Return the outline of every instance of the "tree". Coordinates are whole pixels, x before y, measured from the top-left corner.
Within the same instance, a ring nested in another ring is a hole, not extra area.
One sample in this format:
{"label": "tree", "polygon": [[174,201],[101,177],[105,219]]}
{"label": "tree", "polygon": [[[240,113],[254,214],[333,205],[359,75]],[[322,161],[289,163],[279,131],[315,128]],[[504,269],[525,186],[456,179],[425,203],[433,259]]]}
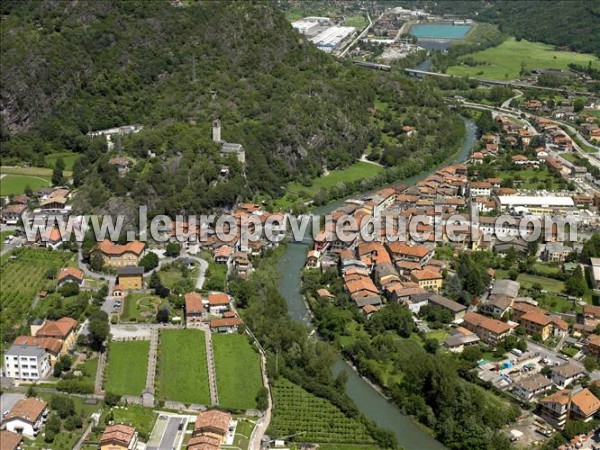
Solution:
{"label": "tree", "polygon": [[30,398],[32,397],[36,397],[37,395],[37,390],[36,390],[34,385],[29,385],[26,392],[26,397]]}
{"label": "tree", "polygon": [[90,317],[88,326],[90,339],[90,346],[96,350],[100,350],[104,341],[106,340],[110,332],[110,326],[108,320],[108,315],[103,311],[99,311]]}
{"label": "tree", "polygon": [[159,259],[157,254],[153,252],[149,252],[139,261],[139,266],[144,268],[144,271],[147,272],[154,269],[158,266],[159,262]]}
{"label": "tree", "polygon": [[181,244],[176,242],[169,242],[166,247],[165,255],[169,257],[178,257],[181,251]]}
{"label": "tree", "polygon": [[106,392],[104,399],[104,402],[106,406],[111,407],[115,406],[119,403],[121,396],[112,392]]}
{"label": "tree", "polygon": [[581,98],[576,98],[573,103],[574,112],[579,112],[583,110],[585,106],[585,99]]}
{"label": "tree", "polygon": [[587,284],[582,271],[581,266],[578,265],[575,269],[571,277],[567,278],[565,285],[565,290],[567,294],[578,297],[582,297],[585,293],[587,288]]}
{"label": "tree", "polygon": [[90,269],[96,272],[102,272],[104,267],[104,260],[102,255],[100,252],[96,251],[97,252],[92,252],[90,255]]}
{"label": "tree", "polygon": [[597,359],[591,356],[587,356],[584,360],[584,365],[587,371],[591,372],[598,369],[599,365]]}
{"label": "tree", "polygon": [[435,355],[439,347],[439,342],[436,338],[432,338],[430,339],[426,339],[424,344],[424,348],[427,352]]}
{"label": "tree", "polygon": [[261,387],[261,388],[258,392],[255,399],[256,401],[256,405],[258,409],[263,411],[267,409],[268,407],[268,398],[269,394],[267,389],[265,387]]}
{"label": "tree", "polygon": [[50,405],[51,409],[55,410],[60,417],[60,418],[64,419],[75,414],[75,405],[73,400],[69,397],[65,395],[53,395],[50,401]]}
{"label": "tree", "polygon": [[148,285],[151,289],[155,289],[163,286],[159,275],[157,271],[155,271],[151,274]]}
{"label": "tree", "polygon": [[64,177],[63,172],[65,165],[63,159],[59,157],[56,162],[53,171],[52,178],[52,182],[54,186],[62,185],[64,182]]}
{"label": "tree", "polygon": [[61,377],[62,373],[70,370],[72,365],[72,358],[68,355],[63,355],[57,359],[54,366],[53,373],[54,377]]}
{"label": "tree", "polygon": [[168,323],[169,319],[169,309],[165,307],[158,310],[156,316],[156,321],[159,323]]}
{"label": "tree", "polygon": [[72,282],[67,282],[62,285],[58,290],[60,294],[64,297],[69,297],[77,295],[80,291],[80,287],[78,283]]}
{"label": "tree", "polygon": [[48,419],[45,426],[45,434],[44,438],[45,442],[50,443],[54,441],[56,435],[60,433],[61,425],[61,421],[57,414],[51,414]]}

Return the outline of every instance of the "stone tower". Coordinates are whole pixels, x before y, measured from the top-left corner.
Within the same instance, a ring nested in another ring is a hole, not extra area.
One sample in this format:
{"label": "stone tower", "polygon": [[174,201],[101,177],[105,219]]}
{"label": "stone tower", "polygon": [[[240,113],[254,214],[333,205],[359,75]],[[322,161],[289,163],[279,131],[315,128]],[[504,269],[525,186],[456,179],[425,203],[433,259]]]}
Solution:
{"label": "stone tower", "polygon": [[212,130],[212,138],[215,143],[221,143],[221,124],[220,119],[217,119],[213,121]]}

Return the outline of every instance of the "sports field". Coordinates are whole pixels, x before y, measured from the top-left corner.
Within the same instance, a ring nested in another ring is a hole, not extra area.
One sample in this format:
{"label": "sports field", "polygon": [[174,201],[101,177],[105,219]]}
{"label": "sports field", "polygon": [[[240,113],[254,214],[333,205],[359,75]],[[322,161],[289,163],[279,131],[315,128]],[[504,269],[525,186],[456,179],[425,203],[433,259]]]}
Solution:
{"label": "sports field", "polygon": [[245,409],[251,409],[256,408],[256,396],[263,385],[260,369],[260,357],[258,353],[251,345],[246,336],[237,334],[214,334],[212,338],[215,359],[217,386],[220,404],[226,408]]}
{"label": "sports field", "polygon": [[108,356],[108,360],[106,380],[104,387],[105,391],[121,395],[141,395],[145,386],[148,362],[148,357],[150,345],[150,341],[129,341],[125,342],[111,342]]}
{"label": "sports field", "polygon": [[200,330],[186,329],[171,329],[161,331],[159,350],[159,360],[157,378],[159,397],[189,404],[193,403],[206,405],[210,404],[210,395],[208,381],[208,372],[204,339],[204,332]]}
{"label": "sports field", "polygon": [[49,178],[37,176],[31,176],[8,174],[0,174],[0,196],[19,194],[24,193],[27,187],[28,187],[35,191],[43,187],[52,186]]}
{"label": "sports field", "polygon": [[448,68],[447,73],[452,75],[476,77],[494,79],[518,79],[523,63],[525,70],[554,68],[561,69],[568,69],[568,63],[574,63],[587,65],[591,60],[593,67],[600,69],[600,61],[593,55],[564,51],[556,51],[553,46],[545,44],[523,40],[519,41],[512,37],[497,46],[462,56],[459,60],[473,59],[483,64],[475,66],[460,65]]}

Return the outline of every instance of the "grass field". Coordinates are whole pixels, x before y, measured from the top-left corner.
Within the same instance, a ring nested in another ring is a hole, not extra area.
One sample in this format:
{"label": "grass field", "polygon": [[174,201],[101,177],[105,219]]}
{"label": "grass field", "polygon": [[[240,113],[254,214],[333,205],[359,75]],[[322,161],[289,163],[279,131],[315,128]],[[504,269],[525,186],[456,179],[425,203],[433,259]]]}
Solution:
{"label": "grass field", "polygon": [[383,167],[362,161],[359,161],[344,169],[330,171],[328,175],[316,179],[309,188],[298,183],[290,183],[286,191],[295,195],[304,194],[311,196],[322,188],[330,188],[340,183],[342,183],[371,178],[383,170]]}
{"label": "grass field", "polygon": [[145,385],[148,362],[148,357],[150,345],[150,341],[128,341],[126,342],[111,342],[108,357],[106,378],[104,387],[105,391],[121,395],[141,395]]}
{"label": "grass field", "polygon": [[147,322],[151,322],[155,319],[157,310],[161,303],[161,299],[157,296],[140,293],[133,294],[128,294],[124,301],[123,310],[119,319],[124,322],[130,321]]}
{"label": "grass field", "polygon": [[373,442],[364,425],[356,420],[346,416],[336,407],[329,402],[306,391],[300,387],[283,378],[280,378],[271,384],[274,401],[274,412],[268,432],[269,436],[280,436],[291,435],[301,430],[306,432],[298,437],[299,441],[305,442],[351,444],[369,444]]}
{"label": "grass field", "polygon": [[0,331],[2,335],[6,331],[19,326],[26,318],[31,309],[32,302],[36,294],[48,284],[53,282],[45,277],[49,268],[61,268],[73,257],[73,253],[65,253],[57,251],[50,251],[43,249],[23,249],[13,251],[14,260],[12,257],[3,258],[0,268],[0,303],[2,307],[0,311]]}
{"label": "grass field", "polygon": [[43,187],[47,187],[52,185],[50,178],[38,176],[19,175],[11,174],[1,174],[2,178],[0,180],[0,195],[4,196],[7,195],[21,194],[25,192],[26,188],[30,187],[34,192]]}
{"label": "grass field", "polygon": [[54,168],[55,164],[59,157],[62,158],[65,165],[65,170],[72,171],[75,161],[82,155],[78,153],[68,152],[61,153],[56,153],[45,156],[45,161],[48,166]]}
{"label": "grass field", "polygon": [[159,349],[159,361],[157,379],[159,397],[171,400],[180,401],[188,404],[195,403],[207,405],[211,402],[208,383],[208,373],[203,331],[199,330],[186,329],[184,330],[163,330],[161,333]]}
{"label": "grass field", "polygon": [[234,334],[228,335],[215,334],[212,338],[215,358],[216,374],[219,404],[227,408],[244,409],[256,409],[256,396],[263,385],[260,369],[260,357],[258,353],[252,346],[245,335]]}
{"label": "grass field", "polygon": [[[26,175],[27,176],[37,176],[50,179],[52,175],[53,170],[49,168],[37,167],[29,167],[7,166],[0,166],[0,174]],[[64,175],[68,177],[72,175],[72,172],[68,170],[64,170]]]}
{"label": "grass field", "polygon": [[452,75],[477,77],[495,79],[513,79],[518,78],[522,62],[527,70],[549,68],[567,69],[569,63],[576,63],[586,65],[591,61],[593,66],[600,69],[600,62],[596,56],[563,51],[555,51],[553,46],[524,40],[519,41],[511,37],[498,46],[486,49],[482,51],[464,55],[460,60],[471,58],[485,64],[472,67],[465,65],[453,66],[447,69],[447,73]]}

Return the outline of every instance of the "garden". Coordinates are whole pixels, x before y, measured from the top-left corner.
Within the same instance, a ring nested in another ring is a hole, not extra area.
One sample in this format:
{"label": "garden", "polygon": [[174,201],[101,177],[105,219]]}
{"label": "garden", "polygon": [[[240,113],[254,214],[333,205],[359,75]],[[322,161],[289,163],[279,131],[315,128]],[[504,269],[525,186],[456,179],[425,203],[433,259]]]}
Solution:
{"label": "garden", "polygon": [[6,334],[15,329],[26,319],[32,307],[33,299],[40,290],[53,283],[48,276],[49,272],[54,274],[56,269],[63,267],[73,255],[68,253],[38,249],[22,249],[13,251],[10,257],[3,259],[0,268],[2,275],[0,282],[0,303],[2,307],[0,314],[0,331],[3,343],[13,339],[5,339]]}
{"label": "garden", "polygon": [[203,330],[185,329],[167,329],[161,331],[159,350],[159,355],[157,379],[157,390],[159,398],[182,402],[188,404],[196,403],[206,405],[210,404],[210,395],[208,381],[208,372]]}
{"label": "garden", "polygon": [[220,406],[243,410],[256,408],[256,396],[263,386],[260,365],[260,356],[258,352],[250,343],[245,335],[233,334],[214,334],[212,338],[215,361],[217,386]]}
{"label": "garden", "polygon": [[122,312],[120,318],[121,321],[126,322],[134,321],[141,322],[154,322],[158,308],[161,304],[161,300],[158,296],[150,295],[143,293],[129,293],[125,299]]}
{"label": "garden", "polygon": [[272,383],[272,391],[274,403],[273,416],[268,432],[272,436],[288,436],[303,431],[305,432],[297,438],[303,442],[307,441],[321,443],[340,443],[357,444],[374,442],[361,422],[346,416],[336,407],[326,400],[311,394],[288,380],[281,377]]}
{"label": "garden", "polygon": [[147,372],[150,341],[128,341],[122,342],[112,341],[109,346],[104,391],[120,395],[141,395],[145,385]]}

